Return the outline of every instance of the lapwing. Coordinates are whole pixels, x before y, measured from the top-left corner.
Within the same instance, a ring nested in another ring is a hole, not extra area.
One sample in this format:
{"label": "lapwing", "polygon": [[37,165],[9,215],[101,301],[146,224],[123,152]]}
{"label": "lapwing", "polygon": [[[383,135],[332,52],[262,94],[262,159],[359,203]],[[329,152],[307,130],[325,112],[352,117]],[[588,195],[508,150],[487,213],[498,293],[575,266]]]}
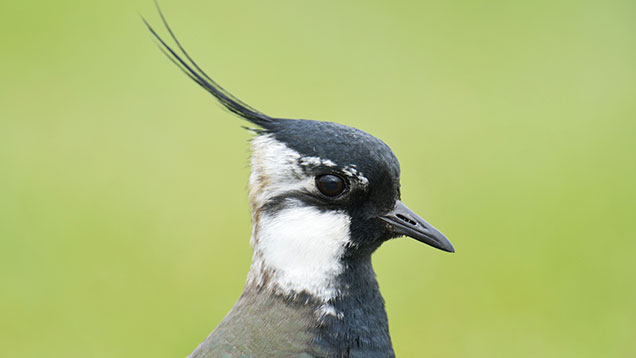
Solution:
{"label": "lapwing", "polygon": [[190,354],[190,358],[257,358],[389,358],[395,356],[390,337],[384,303],[372,265],[371,255],[383,243],[393,238],[408,236],[443,251],[454,252],[454,248],[443,234],[401,202],[399,162],[389,147],[379,139],[361,130],[336,123],[299,119],[287,119],[271,117],[253,108],[226,91],[201,69],[179,42],[159,8],[159,15],[175,45],[170,45],[143,19],[159,46],[172,62],[230,111],[256,126],[251,144],[251,173],[249,179],[249,200],[252,222],[251,244],[253,255],[244,290],[235,305],[207,338]]}

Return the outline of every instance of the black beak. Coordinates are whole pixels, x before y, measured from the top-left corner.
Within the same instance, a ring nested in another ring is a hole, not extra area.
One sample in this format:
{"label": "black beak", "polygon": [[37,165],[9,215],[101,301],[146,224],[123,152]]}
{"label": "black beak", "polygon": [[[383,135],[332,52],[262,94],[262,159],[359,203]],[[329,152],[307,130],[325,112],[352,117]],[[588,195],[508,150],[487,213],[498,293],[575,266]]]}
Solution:
{"label": "black beak", "polygon": [[444,251],[453,253],[455,251],[451,243],[442,233],[419,216],[398,200],[394,209],[385,215],[379,218],[390,225],[393,233],[400,235],[405,235],[436,248]]}

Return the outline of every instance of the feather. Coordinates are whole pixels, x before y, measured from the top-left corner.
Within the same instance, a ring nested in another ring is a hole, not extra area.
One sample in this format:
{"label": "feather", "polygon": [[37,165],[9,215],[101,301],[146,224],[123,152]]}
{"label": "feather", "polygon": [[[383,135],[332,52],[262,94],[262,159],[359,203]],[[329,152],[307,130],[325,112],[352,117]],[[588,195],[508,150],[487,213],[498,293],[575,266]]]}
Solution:
{"label": "feather", "polygon": [[163,40],[145,18],[142,15],[142,20],[156,40],[159,48],[177,67],[196,83],[216,98],[225,108],[243,118],[267,130],[273,129],[273,127],[280,119],[270,117],[248,105],[230,93],[213,80],[192,58],[181,44],[169,25],[158,4],[155,0],[156,8],[167,31],[179,50],[181,55]]}

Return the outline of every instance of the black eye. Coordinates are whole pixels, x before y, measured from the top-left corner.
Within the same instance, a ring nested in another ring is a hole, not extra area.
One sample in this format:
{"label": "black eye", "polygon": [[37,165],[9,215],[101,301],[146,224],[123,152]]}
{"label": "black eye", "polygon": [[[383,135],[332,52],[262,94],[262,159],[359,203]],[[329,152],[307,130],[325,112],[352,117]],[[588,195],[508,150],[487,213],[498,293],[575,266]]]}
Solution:
{"label": "black eye", "polygon": [[336,175],[330,174],[319,176],[316,179],[316,184],[321,193],[329,197],[334,197],[342,193],[346,186],[344,180],[340,177]]}

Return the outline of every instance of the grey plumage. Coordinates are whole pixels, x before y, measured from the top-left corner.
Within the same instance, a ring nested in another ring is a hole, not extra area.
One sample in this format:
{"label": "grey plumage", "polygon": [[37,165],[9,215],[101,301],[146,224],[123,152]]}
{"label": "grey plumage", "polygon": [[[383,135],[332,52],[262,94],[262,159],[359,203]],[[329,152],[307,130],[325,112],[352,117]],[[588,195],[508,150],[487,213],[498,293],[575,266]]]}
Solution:
{"label": "grey plumage", "polygon": [[227,357],[236,358],[271,357],[290,358],[294,357],[313,358],[385,358],[394,357],[383,300],[380,294],[369,256],[351,265],[352,270],[348,272],[342,282],[343,286],[350,285],[350,290],[354,294],[335,300],[334,304],[345,313],[343,319],[330,317],[320,322],[316,317],[315,312],[321,304],[307,295],[292,297],[273,295],[269,291],[253,287],[246,287],[238,301],[219,325],[191,354],[191,358]]}

